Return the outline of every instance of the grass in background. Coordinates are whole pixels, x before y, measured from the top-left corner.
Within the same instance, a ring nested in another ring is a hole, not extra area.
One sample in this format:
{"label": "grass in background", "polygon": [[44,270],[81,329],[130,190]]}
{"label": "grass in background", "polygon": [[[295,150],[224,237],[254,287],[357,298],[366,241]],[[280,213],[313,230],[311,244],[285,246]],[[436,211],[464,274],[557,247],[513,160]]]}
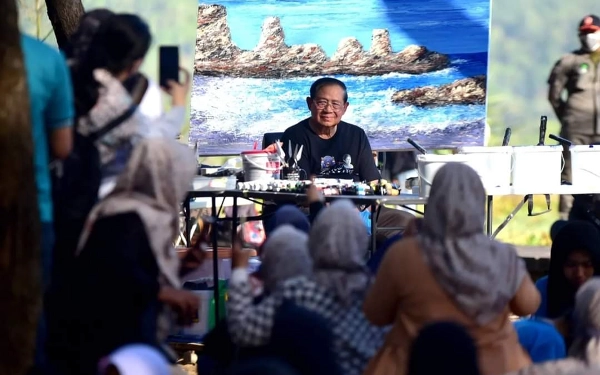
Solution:
{"label": "grass in background", "polygon": [[[522,208],[502,231],[496,236],[499,240],[517,245],[526,246],[550,246],[551,242],[549,234],[551,225],[558,219],[558,204],[559,196],[551,196],[552,211],[539,216],[528,216],[526,204]],[[495,230],[506,218],[518,204],[522,201],[523,197],[515,196],[505,196],[501,197],[495,197],[493,211],[493,229]],[[546,211],[546,203],[543,196],[534,196],[534,212]]]}

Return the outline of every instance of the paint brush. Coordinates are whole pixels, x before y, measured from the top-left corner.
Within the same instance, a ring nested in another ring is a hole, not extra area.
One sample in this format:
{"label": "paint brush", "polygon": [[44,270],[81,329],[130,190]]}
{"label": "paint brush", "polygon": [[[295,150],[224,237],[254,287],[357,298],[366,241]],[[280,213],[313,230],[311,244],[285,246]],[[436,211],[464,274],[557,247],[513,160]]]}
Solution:
{"label": "paint brush", "polygon": [[540,121],[539,137],[539,141],[538,146],[544,146],[545,144],[546,133],[547,123],[547,116],[541,116]]}
{"label": "paint brush", "polygon": [[506,128],[502,143],[502,146],[508,146],[510,139],[512,131],[511,128]]}
{"label": "paint brush", "polygon": [[427,151],[415,141],[413,139],[409,138],[407,138],[407,142],[411,145],[418,151],[422,154],[427,154]]}

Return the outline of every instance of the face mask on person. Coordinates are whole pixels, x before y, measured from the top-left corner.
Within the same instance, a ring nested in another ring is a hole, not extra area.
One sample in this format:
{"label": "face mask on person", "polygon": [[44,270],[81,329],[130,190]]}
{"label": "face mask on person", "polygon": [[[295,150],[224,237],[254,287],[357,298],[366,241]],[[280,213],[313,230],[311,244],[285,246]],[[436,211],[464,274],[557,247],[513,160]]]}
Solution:
{"label": "face mask on person", "polygon": [[594,51],[598,50],[600,47],[600,33],[591,33],[585,35],[585,44],[588,49],[593,52]]}

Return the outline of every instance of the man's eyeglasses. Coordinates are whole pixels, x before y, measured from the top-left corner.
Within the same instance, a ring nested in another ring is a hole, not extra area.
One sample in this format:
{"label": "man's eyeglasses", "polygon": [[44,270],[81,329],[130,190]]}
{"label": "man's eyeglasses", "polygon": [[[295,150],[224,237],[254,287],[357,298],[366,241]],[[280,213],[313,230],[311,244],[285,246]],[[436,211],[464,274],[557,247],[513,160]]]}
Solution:
{"label": "man's eyeglasses", "polygon": [[313,102],[317,109],[321,110],[325,109],[328,105],[335,111],[342,109],[343,105],[343,103],[337,102],[330,102],[326,100],[313,100]]}

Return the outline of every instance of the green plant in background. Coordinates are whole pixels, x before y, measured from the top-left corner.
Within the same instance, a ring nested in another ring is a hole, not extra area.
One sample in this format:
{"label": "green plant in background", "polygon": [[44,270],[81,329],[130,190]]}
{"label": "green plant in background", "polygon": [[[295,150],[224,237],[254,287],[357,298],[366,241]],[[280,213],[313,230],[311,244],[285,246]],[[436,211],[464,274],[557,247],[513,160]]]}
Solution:
{"label": "green plant in background", "polygon": [[46,5],[44,0],[18,0],[19,14],[19,21],[21,30],[29,35],[53,45],[56,45],[56,40],[53,34],[53,30],[47,15]]}
{"label": "green plant in background", "polygon": [[42,24],[43,16],[45,12],[46,8],[45,2],[42,0],[35,0],[35,5],[36,27],[36,36],[38,40],[46,41],[51,34],[54,33],[52,29],[47,32],[43,36],[42,28]]}
{"label": "green plant in background", "polygon": [[579,47],[577,35],[577,25],[586,14],[600,14],[600,3],[592,0],[575,0],[567,3],[559,0],[493,0],[492,5],[491,32],[487,91],[488,95],[487,120],[496,139],[501,139],[504,128],[509,127],[513,129],[511,145],[532,145],[537,143],[537,135],[540,115],[548,115],[548,133],[557,133],[559,125],[547,100],[547,79],[554,63],[564,54]]}
{"label": "green plant in background", "polygon": [[[545,115],[549,118],[547,134],[557,134],[560,128],[559,124],[547,100],[547,79],[554,63],[564,54],[579,47],[577,35],[577,25],[586,14],[600,14],[600,3],[592,0],[576,0],[569,2],[557,0],[493,0],[492,5],[492,16],[487,90],[488,94],[487,120],[491,128],[490,146],[500,145],[506,127],[512,127],[511,145],[533,145],[537,143],[540,116]],[[502,240],[521,245],[550,245],[549,228],[557,218],[557,196],[552,196],[553,212],[535,217],[527,217],[526,210],[522,210],[498,237]],[[494,222],[495,226],[501,223],[522,197],[496,197],[494,207]],[[543,205],[543,201],[536,199],[536,205]]]}

